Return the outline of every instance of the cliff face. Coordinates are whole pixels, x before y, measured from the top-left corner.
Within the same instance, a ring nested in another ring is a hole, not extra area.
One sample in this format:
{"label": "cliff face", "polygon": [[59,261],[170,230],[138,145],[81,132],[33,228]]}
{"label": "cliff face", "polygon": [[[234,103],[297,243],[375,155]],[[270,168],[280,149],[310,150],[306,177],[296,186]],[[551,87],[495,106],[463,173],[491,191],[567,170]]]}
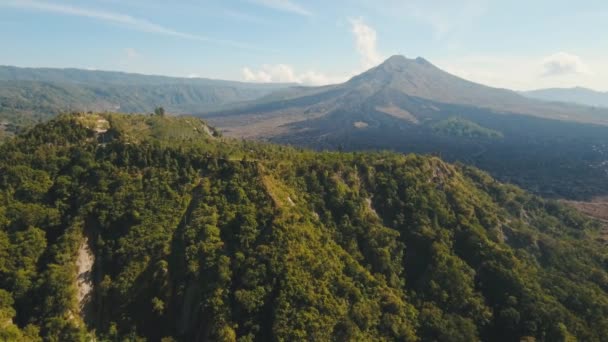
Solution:
{"label": "cliff face", "polygon": [[81,319],[85,322],[94,322],[92,315],[93,293],[93,268],[95,260],[93,252],[90,247],[88,238],[84,237],[78,249],[78,255],[76,260],[77,274],[77,287],[78,291],[77,295],[79,312]]}

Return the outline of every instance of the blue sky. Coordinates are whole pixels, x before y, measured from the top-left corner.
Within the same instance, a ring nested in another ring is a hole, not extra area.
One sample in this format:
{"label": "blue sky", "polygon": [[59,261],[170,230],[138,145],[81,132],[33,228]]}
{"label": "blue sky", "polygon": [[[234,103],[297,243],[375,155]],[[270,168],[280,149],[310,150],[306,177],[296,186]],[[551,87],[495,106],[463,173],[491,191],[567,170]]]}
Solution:
{"label": "blue sky", "polygon": [[462,0],[352,0],[348,1],[292,0],[99,0],[79,1],[45,0],[0,0],[0,38],[2,45],[0,64],[39,67],[72,67],[191,77],[204,77],[261,82],[275,81],[320,84],[339,82],[380,62],[391,55],[400,54],[410,57],[422,56],[454,74],[489,85],[517,89],[549,87],[584,86],[608,91],[608,3],[604,0],[536,0],[532,1]]}

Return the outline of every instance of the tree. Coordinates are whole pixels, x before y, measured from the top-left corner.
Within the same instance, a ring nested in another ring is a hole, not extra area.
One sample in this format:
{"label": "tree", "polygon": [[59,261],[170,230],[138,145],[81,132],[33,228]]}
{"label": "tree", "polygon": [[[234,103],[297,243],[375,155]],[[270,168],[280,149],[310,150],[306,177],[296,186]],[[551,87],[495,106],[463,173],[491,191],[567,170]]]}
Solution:
{"label": "tree", "polygon": [[155,115],[162,117],[166,116],[165,115],[165,110],[162,106],[160,107],[156,107],[154,111]]}

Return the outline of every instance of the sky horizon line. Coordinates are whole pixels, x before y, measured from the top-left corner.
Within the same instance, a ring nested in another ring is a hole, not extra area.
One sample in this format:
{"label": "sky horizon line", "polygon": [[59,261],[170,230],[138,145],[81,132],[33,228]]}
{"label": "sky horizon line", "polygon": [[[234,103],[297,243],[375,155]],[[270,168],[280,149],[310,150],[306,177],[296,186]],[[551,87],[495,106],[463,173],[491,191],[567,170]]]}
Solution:
{"label": "sky horizon line", "polygon": [[[293,84],[299,86],[315,87],[315,85],[307,85],[302,83],[294,82],[275,82],[253,81],[248,81],[240,79],[230,79],[207,77],[203,75],[189,76],[152,73],[133,72],[126,70],[102,69],[73,67],[67,66],[63,67],[43,66],[24,66],[4,64],[0,64],[0,67],[9,67],[23,69],[44,69],[67,70],[73,70],[97,72],[119,73],[144,76],[161,77],[181,79],[196,79],[218,81],[237,82],[251,84],[266,84],[270,85],[277,84]],[[578,86],[564,87],[535,88],[525,89],[517,89],[502,87],[496,87],[467,79],[457,75],[451,74],[458,77],[484,86],[488,86],[493,88],[510,90],[518,92],[525,92],[538,90],[555,89],[577,89],[575,88],[585,89],[600,93],[608,93],[608,91],[587,87]],[[358,74],[353,75],[343,82],[320,85],[316,85],[318,87],[330,85],[337,85],[345,82],[355,77],[372,69],[377,66],[374,66]],[[437,67],[433,62],[421,56],[413,57],[409,57],[402,55],[392,55],[384,60],[384,61],[394,56],[402,56],[412,60],[419,58],[423,58]],[[441,69],[444,71],[449,73],[448,71]]]}

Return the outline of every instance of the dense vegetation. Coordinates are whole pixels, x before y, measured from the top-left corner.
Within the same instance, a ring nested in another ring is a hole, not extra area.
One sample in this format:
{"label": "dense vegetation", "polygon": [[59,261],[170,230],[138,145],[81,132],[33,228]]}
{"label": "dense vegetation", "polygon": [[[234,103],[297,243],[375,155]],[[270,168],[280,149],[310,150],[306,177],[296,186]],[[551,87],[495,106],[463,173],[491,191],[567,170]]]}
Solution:
{"label": "dense vegetation", "polygon": [[486,128],[472,121],[459,117],[451,117],[431,124],[432,130],[436,133],[454,136],[458,137],[473,138],[499,139],[505,137],[502,133],[498,131]]}
{"label": "dense vegetation", "polygon": [[[604,341],[608,335],[608,253],[600,238],[600,227],[558,203],[542,200],[515,187],[499,183],[475,168],[446,164],[437,158],[389,153],[317,153],[285,147],[224,139],[198,119],[170,117],[78,114],[60,116],[0,145],[0,340],[80,341],[94,334],[99,341],[138,340],[291,341],[310,340],[367,341],[372,340],[423,341],[534,341]],[[87,240],[95,257],[92,273],[93,292],[79,303],[76,259]],[[82,311],[85,300],[93,309]]]}

